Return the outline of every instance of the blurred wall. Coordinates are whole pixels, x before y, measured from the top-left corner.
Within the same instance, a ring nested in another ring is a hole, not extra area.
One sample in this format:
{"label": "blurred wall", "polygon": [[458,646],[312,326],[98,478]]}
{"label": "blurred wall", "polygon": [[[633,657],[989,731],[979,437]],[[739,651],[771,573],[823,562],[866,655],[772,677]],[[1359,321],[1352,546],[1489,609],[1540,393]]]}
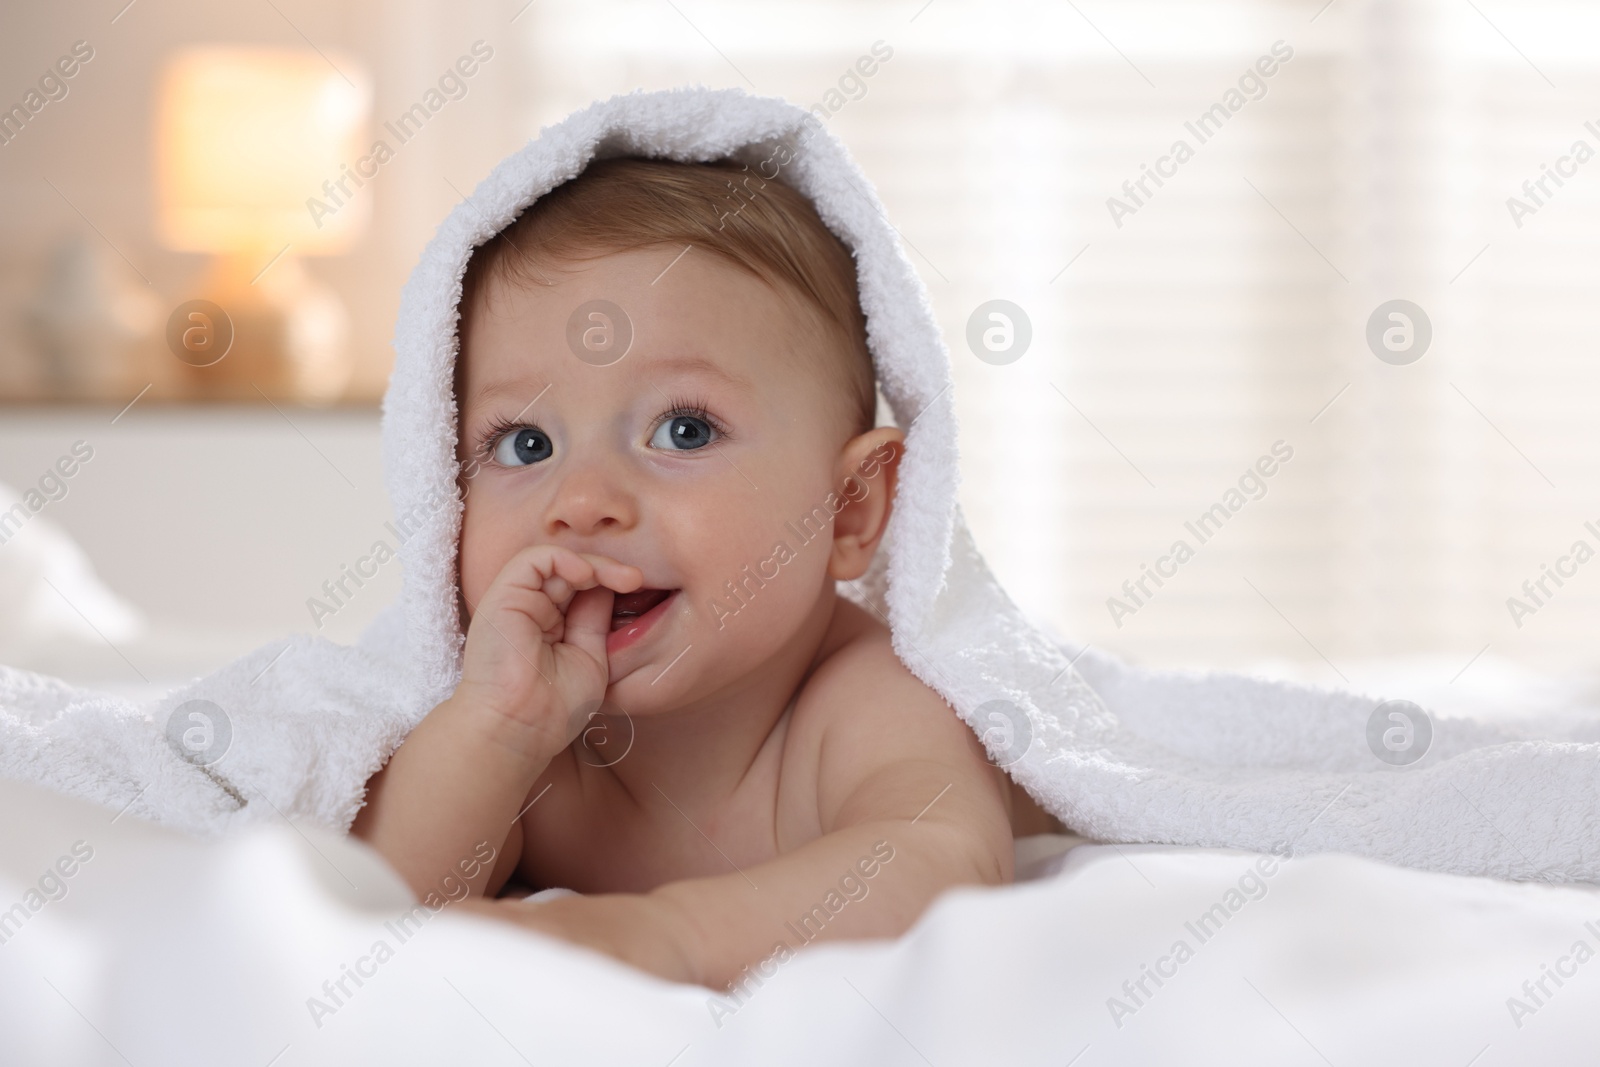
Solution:
{"label": "blurred wall", "polygon": [[[221,4],[116,0],[107,4],[10,4],[0,18],[0,99],[9,107],[77,40],[89,41],[95,55],[68,83],[68,96],[48,104],[13,141],[0,147],[0,185],[6,210],[0,213],[0,386],[24,387],[35,373],[25,319],[53,249],[70,236],[84,236],[119,284],[157,297],[161,324],[201,277],[207,258],[163,249],[154,230],[153,102],[160,65],[174,49],[192,43],[244,43],[320,49],[361,62],[375,84],[374,126],[408,109],[448,66],[481,38],[495,54],[468,83],[468,95],[440,111],[359,193],[373,199],[372,224],[350,255],[307,259],[313,275],[335,287],[351,312],[356,373],[351,399],[372,402],[380,394],[391,362],[390,344],[400,287],[438,221],[493,165],[530,136],[519,121],[530,78],[520,36],[505,5],[478,0],[443,5],[412,0],[279,0],[258,4]],[[151,337],[154,358],[165,358],[159,337]]]}

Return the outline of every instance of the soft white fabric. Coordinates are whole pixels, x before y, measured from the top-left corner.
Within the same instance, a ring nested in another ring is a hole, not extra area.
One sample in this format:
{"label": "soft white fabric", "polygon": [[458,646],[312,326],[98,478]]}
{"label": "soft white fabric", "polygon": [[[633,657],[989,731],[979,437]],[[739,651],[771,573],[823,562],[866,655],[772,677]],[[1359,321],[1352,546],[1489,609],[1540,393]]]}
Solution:
{"label": "soft white fabric", "polygon": [[[1239,887],[1264,857],[1226,850],[1085,845],[1053,863],[1054,875],[1013,886],[948,892],[899,940],[817,944],[746,982],[737,999],[659,980],[597,954],[445,907],[394,931],[416,905],[396,875],[360,840],[276,823],[204,843],[42,791],[0,782],[0,845],[0,909],[10,909],[79,840],[94,853],[65,880],[66,894],[11,925],[0,950],[0,1063],[84,1067],[258,1065],[558,1064],[732,1067],[835,1064],[1176,1065],[1592,1064],[1595,988],[1600,978],[1600,894],[1592,887],[1534,885],[1421,872],[1338,854],[1291,859]],[[334,1003],[322,988],[352,970],[365,975]],[[1136,1003],[1122,986],[1143,979],[1145,994]],[[1194,955],[1179,964],[1172,949],[1182,939]],[[1209,913],[1204,942],[1187,928]],[[1159,988],[1146,967],[1167,972]]]}
{"label": "soft white fabric", "polygon": [[[0,482],[0,606],[0,645],[25,657],[52,642],[67,640],[107,640],[118,643],[139,637],[148,625],[141,613],[117,595],[100,580],[83,549],[46,514],[41,516],[28,507],[27,496]],[[38,490],[28,490],[36,504],[42,504]]]}
{"label": "soft white fabric", "polygon": [[[397,361],[383,408],[386,479],[398,526],[418,529],[403,545],[402,599],[351,648],[302,635],[264,648],[155,702],[139,705],[16,671],[0,671],[0,771],[187,829],[206,832],[280,815],[346,829],[360,806],[364,781],[457,679],[461,643],[453,573],[461,506],[453,496],[455,422],[451,385],[460,284],[470,251],[594,158],[633,154],[702,161],[732,155],[776,174],[812,199],[825,222],[854,252],[879,386],[908,438],[887,539],[867,578],[842,590],[887,617],[899,657],[1001,755],[1006,733],[978,713],[988,701],[1006,700],[1023,710],[1032,744],[1008,769],[1048,810],[1095,839],[1306,851],[1341,850],[1434,870],[1530,878],[1600,880],[1600,732],[1593,717],[1500,726],[1440,720],[1432,752],[1409,769],[1385,766],[1367,750],[1366,725],[1377,698],[1223,675],[1143,671],[1091,650],[1081,658],[1025,619],[993,579],[972,541],[956,500],[958,457],[949,359],[926,296],[870,185],[833,135],[801,108],[735,90],[686,89],[619,96],[571,116],[501,163],[443,222],[405,287],[396,335]],[[161,732],[175,707],[200,697],[221,706],[234,733],[230,751],[208,769],[180,759]]]}

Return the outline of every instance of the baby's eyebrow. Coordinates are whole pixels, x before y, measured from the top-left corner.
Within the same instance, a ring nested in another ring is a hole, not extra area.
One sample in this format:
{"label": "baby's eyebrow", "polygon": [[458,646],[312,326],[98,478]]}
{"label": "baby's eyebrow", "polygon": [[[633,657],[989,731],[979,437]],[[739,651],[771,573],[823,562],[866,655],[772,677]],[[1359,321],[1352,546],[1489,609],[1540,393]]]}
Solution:
{"label": "baby's eyebrow", "polygon": [[[644,373],[704,373],[719,378],[732,387],[748,391],[754,388],[749,380],[734,373],[715,361],[703,356],[674,356],[655,359],[643,363]],[[471,396],[477,407],[502,397],[516,399],[526,398],[528,408],[551,386],[537,387],[526,381],[514,379],[488,384],[473,392]]]}
{"label": "baby's eyebrow", "polygon": [[676,356],[652,360],[645,364],[645,372],[670,371],[685,372],[704,372],[720,378],[729,385],[746,390],[754,388],[750,381],[730,371],[717,362],[701,356]]}
{"label": "baby's eyebrow", "polygon": [[549,384],[537,387],[526,381],[508,380],[487,385],[475,391],[471,396],[478,406],[503,396],[514,398],[526,398],[526,406],[530,406],[550,388]]}

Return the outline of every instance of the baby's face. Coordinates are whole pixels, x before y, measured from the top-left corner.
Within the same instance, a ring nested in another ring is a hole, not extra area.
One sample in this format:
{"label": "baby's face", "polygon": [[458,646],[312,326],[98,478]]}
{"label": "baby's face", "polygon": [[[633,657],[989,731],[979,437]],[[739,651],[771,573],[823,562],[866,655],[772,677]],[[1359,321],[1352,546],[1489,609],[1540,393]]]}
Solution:
{"label": "baby's face", "polygon": [[[837,343],[790,297],[707,251],[652,246],[546,270],[549,286],[493,278],[465,316],[458,455],[469,475],[460,545],[460,586],[471,611],[514,553],[541,542],[608,556],[642,569],[644,589],[674,592],[664,604],[635,623],[614,626],[608,645],[609,697],[632,714],[667,708],[723,692],[752,677],[832,600],[831,529],[807,543],[795,532],[804,516],[828,517],[827,498],[886,493],[885,476],[845,482],[866,450],[901,435],[891,428],[854,440],[840,423],[839,380],[820,346]],[[569,321],[581,305],[603,299],[623,310],[634,334],[626,356],[608,365],[591,353],[581,359],[569,345]],[[848,506],[833,521],[846,527],[852,514]]]}

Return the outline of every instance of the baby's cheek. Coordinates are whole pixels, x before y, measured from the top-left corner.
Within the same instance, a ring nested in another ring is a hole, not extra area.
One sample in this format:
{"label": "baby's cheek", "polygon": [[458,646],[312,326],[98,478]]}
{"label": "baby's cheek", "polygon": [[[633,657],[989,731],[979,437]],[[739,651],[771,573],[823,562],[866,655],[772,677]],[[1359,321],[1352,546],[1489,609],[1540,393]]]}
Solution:
{"label": "baby's cheek", "polygon": [[763,647],[782,640],[803,623],[822,589],[832,534],[779,523],[743,531],[743,536],[722,539],[715,549],[708,552],[698,568],[702,603],[696,605],[709,629],[735,646]]}
{"label": "baby's cheek", "polygon": [[496,552],[496,530],[481,511],[474,509],[470,497],[463,518],[459,546],[459,580],[461,592],[472,606],[477,604],[504,563],[504,557],[496,564],[493,558]]}

